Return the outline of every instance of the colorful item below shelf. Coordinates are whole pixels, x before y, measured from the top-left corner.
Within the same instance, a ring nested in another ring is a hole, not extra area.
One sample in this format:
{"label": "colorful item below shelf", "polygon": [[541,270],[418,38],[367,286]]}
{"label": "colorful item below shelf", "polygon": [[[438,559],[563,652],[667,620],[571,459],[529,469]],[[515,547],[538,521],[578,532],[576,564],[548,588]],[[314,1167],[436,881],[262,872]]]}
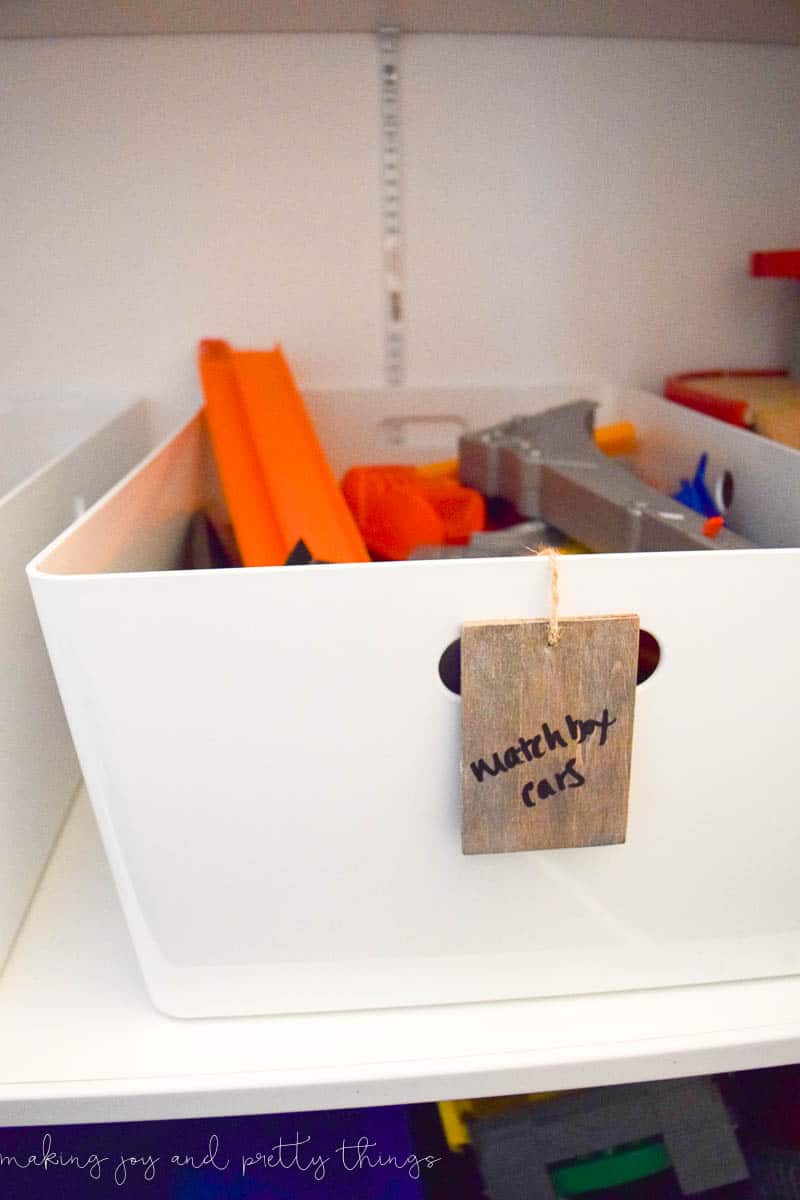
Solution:
{"label": "colorful item below shelf", "polygon": [[653,1138],[580,1158],[551,1168],[551,1178],[556,1196],[566,1198],[618,1187],[654,1176],[670,1169],[670,1159],[663,1142],[660,1138]]}
{"label": "colorful item below shelf", "polygon": [[205,340],[200,345],[199,364],[205,399],[206,420],[224,495],[244,566],[283,565],[301,538],[316,561],[366,562],[369,556],[322,449],[280,347],[270,351],[235,351],[223,340]]}
{"label": "colorful item below shelf", "polygon": [[475,1119],[498,1115],[546,1101],[562,1093],[552,1092],[535,1093],[475,1099],[467,1099],[440,1101],[437,1106],[443,1130],[449,1149],[453,1152],[460,1152],[471,1144],[470,1123]]}
{"label": "colorful item below shelf", "polygon": [[472,1119],[471,1137],[486,1193],[510,1200],[528,1200],[533,1197],[584,1195],[651,1176],[671,1165],[676,1184],[683,1195],[692,1195],[747,1179],[748,1171],[727,1110],[714,1080],[699,1077],[581,1091],[557,1096],[547,1103]]}

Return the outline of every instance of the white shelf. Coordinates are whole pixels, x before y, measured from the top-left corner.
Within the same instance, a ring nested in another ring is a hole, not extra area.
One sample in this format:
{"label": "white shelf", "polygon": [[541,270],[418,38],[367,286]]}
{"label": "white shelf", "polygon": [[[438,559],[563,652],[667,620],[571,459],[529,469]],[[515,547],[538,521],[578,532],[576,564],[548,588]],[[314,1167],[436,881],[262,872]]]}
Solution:
{"label": "white shelf", "polygon": [[436,0],[306,0],[301,5],[292,0],[204,0],[188,5],[181,0],[164,0],[156,6],[93,0],[64,4],[62,0],[5,0],[0,7],[0,37],[24,37],[194,33],[373,32],[381,25],[391,24],[408,33],[489,33],[561,36],[630,37],[791,44],[800,44],[800,6],[793,0],[677,0],[643,4],[641,0],[609,0],[588,5],[584,0],[465,0],[445,6]]}
{"label": "white shelf", "polygon": [[0,983],[0,1126],[247,1114],[407,1102],[614,1083],[783,1064],[800,1060],[800,978],[544,1000],[348,1013],[241,1019],[178,1021],[154,1011],[144,989],[85,793],[81,790]]}

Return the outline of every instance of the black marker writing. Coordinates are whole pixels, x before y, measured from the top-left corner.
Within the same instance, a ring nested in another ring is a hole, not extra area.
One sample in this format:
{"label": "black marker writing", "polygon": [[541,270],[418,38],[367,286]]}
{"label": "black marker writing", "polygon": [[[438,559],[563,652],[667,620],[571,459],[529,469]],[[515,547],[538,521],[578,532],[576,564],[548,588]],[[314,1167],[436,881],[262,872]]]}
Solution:
{"label": "black marker writing", "polygon": [[[560,727],[552,728],[544,721],[540,732],[529,738],[520,736],[517,743],[491,753],[487,758],[482,756],[468,765],[479,784],[526,763],[543,758],[547,754],[559,748],[567,749],[568,743]],[[587,744],[594,736],[599,747],[606,745],[610,728],[616,723],[616,718],[611,718],[608,709],[604,708],[601,717],[576,719],[570,714],[565,714],[564,723],[570,741],[579,745]],[[530,801],[531,790],[526,786],[523,790],[523,800],[528,807],[533,807],[535,802]],[[557,793],[544,781],[544,791],[539,793],[541,799]],[[556,775],[556,789],[564,790]],[[577,787],[580,783],[573,781],[566,786]],[[569,773],[569,766],[564,769]]]}
{"label": "black marker writing", "polygon": [[586,782],[585,777],[575,767],[576,759],[570,758],[562,771],[555,772],[555,789],[547,779],[527,782],[523,787],[521,797],[524,804],[529,808],[536,807],[536,802],[531,798],[534,788],[539,799],[544,800],[566,790],[580,787]]}

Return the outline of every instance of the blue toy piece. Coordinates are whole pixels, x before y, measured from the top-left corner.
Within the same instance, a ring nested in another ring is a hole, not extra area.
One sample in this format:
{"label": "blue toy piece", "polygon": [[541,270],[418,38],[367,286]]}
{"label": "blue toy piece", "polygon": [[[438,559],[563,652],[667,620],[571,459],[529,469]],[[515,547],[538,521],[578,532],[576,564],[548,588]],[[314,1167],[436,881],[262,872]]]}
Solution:
{"label": "blue toy piece", "polygon": [[672,498],[685,505],[704,516],[713,517],[721,515],[719,509],[708,490],[705,479],[708,456],[706,452],[700,456],[693,480],[682,479],[680,487],[676,492],[672,493]]}

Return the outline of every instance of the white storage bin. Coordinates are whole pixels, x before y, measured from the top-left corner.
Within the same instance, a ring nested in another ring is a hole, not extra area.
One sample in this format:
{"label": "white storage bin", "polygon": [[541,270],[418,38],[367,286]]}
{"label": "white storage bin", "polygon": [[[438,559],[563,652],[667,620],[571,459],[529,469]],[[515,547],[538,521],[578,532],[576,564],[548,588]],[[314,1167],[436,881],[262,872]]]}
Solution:
{"label": "white storage bin", "polygon": [[34,560],[28,573],[109,859],[153,1001],[172,1015],[199,1016],[431,1003],[644,987],[791,973],[800,970],[799,794],[791,738],[800,670],[797,612],[800,593],[798,454],[641,393],[567,388],[310,395],[307,403],[337,473],[358,462],[427,460],[453,453],[459,432],[587,395],[602,401],[598,420],[632,419],[643,439],[642,471],[674,487],[708,449],[711,473],[731,470],[736,488],[730,523],[769,550],[570,557],[561,561],[561,615],[636,612],[661,645],[660,667],[637,691],[628,835],[622,846],[464,857],[460,844],[459,701],[439,680],[438,660],[465,620],[548,615],[550,587],[546,561],[524,558],[186,572],[172,571],[189,515],[218,491],[202,419],[195,419]]}
{"label": "white storage bin", "polygon": [[108,409],[29,402],[0,406],[0,732],[0,968],[5,959],[78,782],[80,773],[24,571],[29,558],[137,463],[152,444],[144,401],[110,415]]}

